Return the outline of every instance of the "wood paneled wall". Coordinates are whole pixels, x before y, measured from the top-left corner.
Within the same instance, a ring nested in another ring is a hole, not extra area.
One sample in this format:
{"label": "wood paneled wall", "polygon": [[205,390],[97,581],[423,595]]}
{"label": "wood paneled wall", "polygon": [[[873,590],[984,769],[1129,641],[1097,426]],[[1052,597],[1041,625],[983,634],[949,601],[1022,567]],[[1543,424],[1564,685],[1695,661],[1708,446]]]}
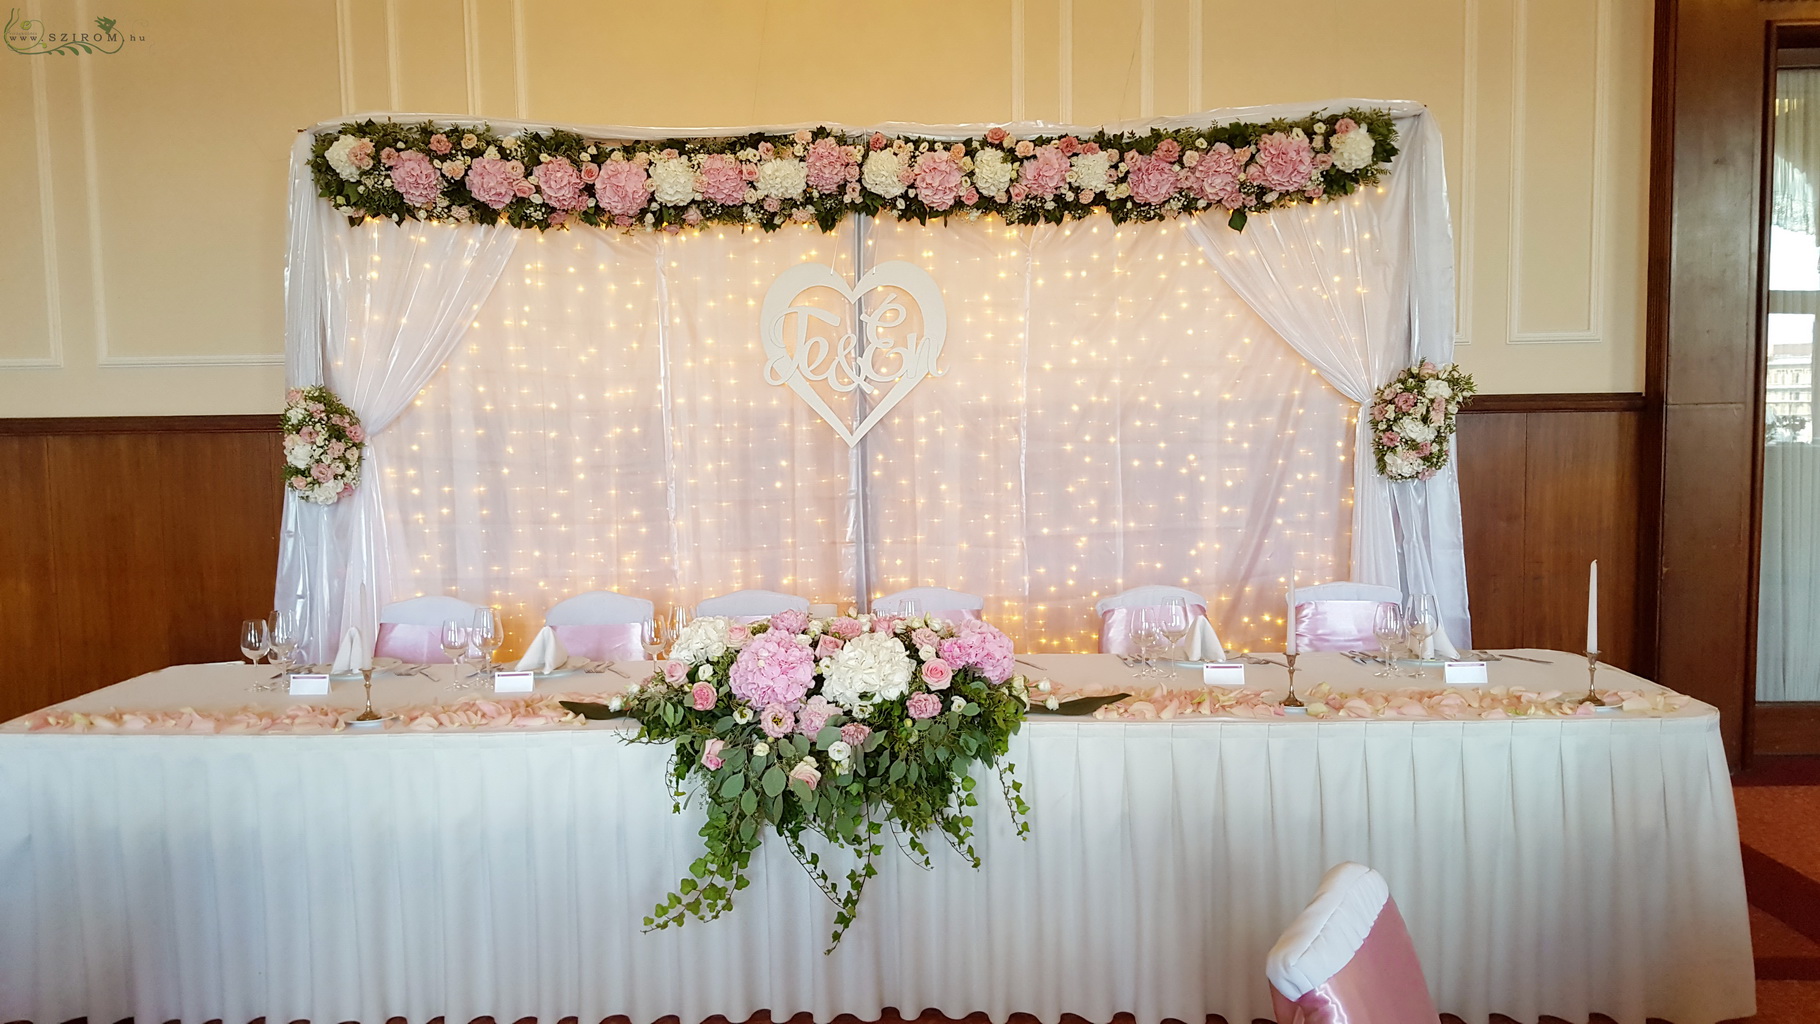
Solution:
{"label": "wood paneled wall", "polygon": [[263,616],[270,610],[280,525],[279,440],[275,416],[0,420],[0,619],[7,636],[7,657],[0,659],[0,720],[170,664],[239,658],[234,629],[243,618]]}

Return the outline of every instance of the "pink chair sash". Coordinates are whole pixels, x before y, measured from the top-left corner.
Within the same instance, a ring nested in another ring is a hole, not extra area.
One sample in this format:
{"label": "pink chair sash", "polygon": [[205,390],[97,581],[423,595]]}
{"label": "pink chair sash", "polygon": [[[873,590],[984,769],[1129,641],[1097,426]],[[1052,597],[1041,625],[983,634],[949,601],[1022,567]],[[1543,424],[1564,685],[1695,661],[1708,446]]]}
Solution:
{"label": "pink chair sash", "polygon": [[557,639],[570,654],[594,660],[642,660],[646,657],[642,643],[643,623],[623,623],[618,624],[564,625],[553,626],[552,631]]}
{"label": "pink chair sash", "polygon": [[[1102,613],[1102,626],[1100,634],[1100,652],[1129,656],[1137,654],[1132,635],[1136,622],[1136,615],[1140,611],[1163,606],[1135,606],[1111,608]],[[1195,619],[1206,616],[1206,608],[1204,604],[1191,603],[1187,605],[1191,627]]]}
{"label": "pink chair sash", "polygon": [[1394,901],[1387,901],[1363,943],[1347,964],[1327,980],[1293,1002],[1271,987],[1277,1024],[1434,1024],[1439,1021],[1417,955]]}
{"label": "pink chair sash", "polygon": [[441,649],[441,632],[439,627],[404,623],[379,623],[373,652],[375,657],[392,657],[409,664],[446,664],[452,661]]}
{"label": "pink chair sash", "polygon": [[1377,651],[1377,642],[1373,633],[1373,623],[1377,610],[1385,601],[1324,599],[1299,603],[1296,608],[1296,630],[1298,649],[1304,651],[1341,651],[1354,650]]}

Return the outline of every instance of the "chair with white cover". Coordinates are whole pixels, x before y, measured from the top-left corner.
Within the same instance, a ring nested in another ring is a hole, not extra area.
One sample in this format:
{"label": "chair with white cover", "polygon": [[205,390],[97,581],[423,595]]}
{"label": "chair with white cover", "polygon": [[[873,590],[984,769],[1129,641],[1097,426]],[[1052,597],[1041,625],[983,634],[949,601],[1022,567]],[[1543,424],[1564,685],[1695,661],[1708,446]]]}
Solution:
{"label": "chair with white cover", "polygon": [[654,604],[649,600],[609,591],[592,591],[570,597],[551,607],[546,613],[545,624],[568,653],[593,660],[615,661],[644,659],[643,638],[644,624],[653,620]]}
{"label": "chair with white cover", "polygon": [[1400,605],[1403,595],[1394,587],[1344,581],[1297,588],[1294,593],[1295,606],[1289,610],[1296,634],[1297,649],[1302,652],[1372,650],[1377,648],[1373,627],[1378,608],[1383,604]]}
{"label": "chair with white cover", "polygon": [[745,589],[705,599],[698,604],[696,611],[697,616],[723,616],[739,622],[752,622],[785,610],[809,611],[809,600],[797,596],[763,589]]}
{"label": "chair with white cover", "polygon": [[1147,585],[1132,588],[1098,601],[1096,609],[1102,620],[1099,649],[1103,653],[1129,656],[1137,653],[1133,635],[1139,610],[1162,607],[1175,599],[1185,603],[1191,622],[1184,655],[1191,660],[1208,661],[1225,661],[1224,649],[1207,616],[1207,600],[1199,594],[1184,588],[1164,585]]}
{"label": "chair with white cover", "polygon": [[466,624],[471,623],[479,606],[456,597],[433,595],[392,603],[381,609],[373,650],[375,656],[395,657],[406,663],[418,664],[449,663],[452,659],[441,650],[441,627],[444,621],[454,619]]}
{"label": "chair with white cover", "polygon": [[878,598],[871,603],[874,614],[901,614],[904,604],[909,601],[918,602],[920,614],[954,622],[966,620],[980,621],[984,602],[982,597],[941,587],[914,587]]}
{"label": "chair with white cover", "polygon": [[1345,861],[1327,871],[1314,897],[1284,932],[1266,957],[1265,972],[1271,986],[1275,1020],[1280,1024],[1437,1024],[1439,1018],[1412,942],[1383,877],[1365,865]]}

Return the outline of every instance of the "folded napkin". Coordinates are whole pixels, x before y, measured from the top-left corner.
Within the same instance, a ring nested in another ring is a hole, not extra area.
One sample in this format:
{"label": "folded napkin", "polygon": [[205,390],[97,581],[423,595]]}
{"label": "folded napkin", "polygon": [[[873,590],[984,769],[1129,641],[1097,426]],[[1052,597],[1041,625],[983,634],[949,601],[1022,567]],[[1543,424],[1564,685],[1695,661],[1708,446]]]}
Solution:
{"label": "folded napkin", "polygon": [[551,627],[547,625],[540,629],[516,666],[516,670],[543,673],[556,672],[567,663],[569,655]]}
{"label": "folded napkin", "polygon": [[1212,662],[1222,662],[1226,660],[1224,649],[1208,619],[1198,615],[1182,645],[1183,659],[1189,661]]}
{"label": "folded napkin", "polygon": [[372,667],[372,650],[367,644],[359,628],[350,626],[344,632],[331,669],[332,674],[356,673]]}
{"label": "folded napkin", "polygon": [[1424,645],[1425,649],[1422,656],[1426,659],[1433,659],[1438,658],[1451,661],[1460,659],[1459,653],[1449,640],[1444,625],[1437,625],[1437,630]]}

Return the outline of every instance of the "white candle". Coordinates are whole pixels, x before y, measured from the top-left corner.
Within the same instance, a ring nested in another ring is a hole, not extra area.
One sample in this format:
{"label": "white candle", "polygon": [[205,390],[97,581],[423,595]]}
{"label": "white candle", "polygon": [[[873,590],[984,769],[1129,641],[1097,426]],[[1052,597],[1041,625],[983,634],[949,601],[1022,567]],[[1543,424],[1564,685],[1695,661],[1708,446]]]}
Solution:
{"label": "white candle", "polygon": [[1296,577],[1295,570],[1292,566],[1292,570],[1287,599],[1288,618],[1286,624],[1285,653],[1291,655],[1297,654],[1296,624]]}
{"label": "white candle", "polygon": [[1598,652],[1598,564],[1596,559],[1591,562],[1589,580],[1586,651],[1591,652]]}

